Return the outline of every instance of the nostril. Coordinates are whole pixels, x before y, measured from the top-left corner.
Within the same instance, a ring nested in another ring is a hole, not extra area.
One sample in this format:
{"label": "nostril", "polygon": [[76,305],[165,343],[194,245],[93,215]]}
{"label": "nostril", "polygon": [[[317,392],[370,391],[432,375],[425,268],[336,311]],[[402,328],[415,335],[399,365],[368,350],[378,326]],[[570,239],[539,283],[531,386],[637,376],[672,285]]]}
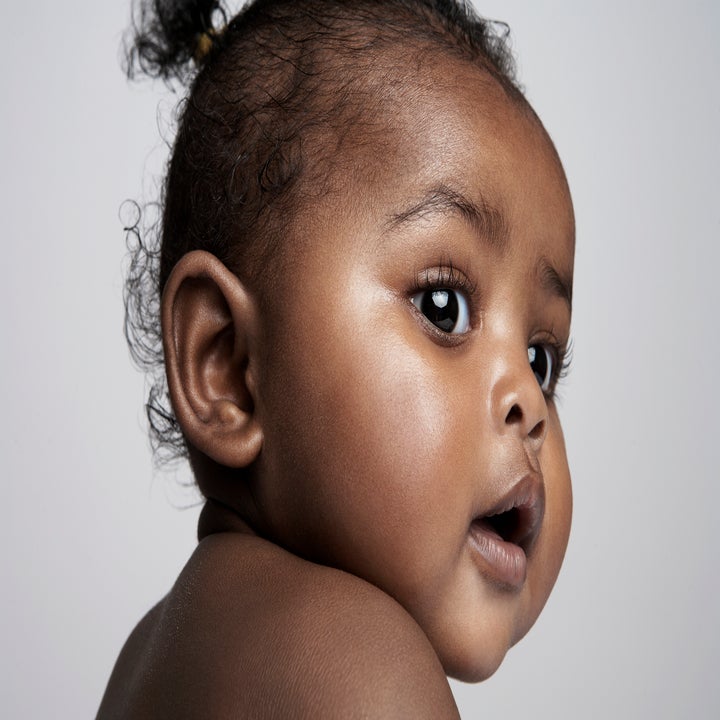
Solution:
{"label": "nostril", "polygon": [[545,420],[541,420],[531,430],[528,435],[532,440],[538,441],[542,441],[544,437],[545,433]]}
{"label": "nostril", "polygon": [[508,413],[506,417],[506,424],[512,424],[521,421],[523,418],[523,414],[522,410],[518,404],[513,404]]}
{"label": "nostril", "polygon": [[540,443],[544,440],[546,429],[546,422],[544,418],[536,422],[528,431],[527,426],[531,420],[523,411],[522,407],[518,403],[514,403],[511,407],[506,416],[505,421],[507,425],[518,425],[522,433],[527,432],[527,437],[535,443]]}

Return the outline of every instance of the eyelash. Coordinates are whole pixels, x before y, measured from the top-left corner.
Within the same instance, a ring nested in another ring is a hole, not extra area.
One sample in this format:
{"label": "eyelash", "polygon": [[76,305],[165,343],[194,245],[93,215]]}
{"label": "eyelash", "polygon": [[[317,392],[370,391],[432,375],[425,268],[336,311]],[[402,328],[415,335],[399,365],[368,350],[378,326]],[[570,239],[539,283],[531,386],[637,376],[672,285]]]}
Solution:
{"label": "eyelash", "polygon": [[447,289],[451,289],[464,292],[469,301],[472,299],[477,289],[477,285],[469,280],[466,275],[453,266],[452,261],[434,268],[429,268],[417,273],[417,282],[415,292],[419,292],[427,290],[434,290],[442,288]]}
{"label": "eyelash", "polygon": [[554,341],[544,343],[540,342],[532,344],[540,344],[544,345],[550,349],[553,360],[553,366],[551,382],[548,391],[544,393],[546,397],[549,401],[554,401],[558,399],[557,386],[566,379],[570,371],[573,357],[573,351],[574,343],[572,338],[566,343],[561,343]]}
{"label": "eyelash", "polygon": [[[464,294],[469,306],[471,323],[476,317],[473,301],[478,287],[465,274],[459,271],[450,261],[442,265],[432,268],[427,268],[417,273],[417,281],[411,296],[422,292],[443,289],[450,289]],[[552,375],[548,391],[543,392],[548,401],[554,401],[558,398],[557,387],[568,375],[571,367],[573,352],[573,340],[571,339],[566,343],[561,343],[555,340],[552,329],[550,335],[550,341],[532,343],[532,345],[542,345],[549,349],[552,360]],[[459,339],[440,330],[431,325],[434,332],[443,343],[454,345]]]}

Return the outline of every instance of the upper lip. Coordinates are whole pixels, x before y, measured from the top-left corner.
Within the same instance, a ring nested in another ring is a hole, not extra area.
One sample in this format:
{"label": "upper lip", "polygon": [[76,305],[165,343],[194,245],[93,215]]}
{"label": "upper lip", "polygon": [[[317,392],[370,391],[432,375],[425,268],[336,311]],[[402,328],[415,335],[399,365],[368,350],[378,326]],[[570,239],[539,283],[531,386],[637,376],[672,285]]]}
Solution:
{"label": "upper lip", "polygon": [[544,483],[541,474],[534,472],[529,472],[511,486],[509,491],[493,506],[475,519],[488,521],[494,529],[505,541],[518,545],[527,555],[533,546],[539,534],[544,515],[545,503]]}

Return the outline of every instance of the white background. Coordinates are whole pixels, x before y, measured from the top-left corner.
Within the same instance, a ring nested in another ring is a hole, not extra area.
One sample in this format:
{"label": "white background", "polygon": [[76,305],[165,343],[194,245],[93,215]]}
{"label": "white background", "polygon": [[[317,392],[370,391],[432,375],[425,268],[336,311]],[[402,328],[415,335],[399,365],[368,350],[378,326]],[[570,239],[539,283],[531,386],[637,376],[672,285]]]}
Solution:
{"label": "white background", "polygon": [[[566,563],[543,616],[494,677],[480,686],[453,685],[463,717],[544,718],[708,718],[720,716],[720,601],[718,519],[720,492],[718,273],[720,229],[720,3],[698,0],[687,2],[491,0],[480,7],[483,14],[510,22],[526,92],[558,145],[574,196],[578,225],[574,329],[576,353],[561,409],[575,485],[574,526]],[[196,501],[184,470],[177,477],[154,475],[143,429],[143,379],[130,365],[122,333],[121,270],[125,246],[117,211],[123,198],[153,198],[155,174],[165,158],[156,115],[171,117],[173,104],[161,84],[128,86],[118,65],[118,41],[129,16],[126,2],[39,1],[3,7],[0,92],[2,279],[0,286],[0,425],[2,495],[0,617],[0,716],[7,718],[93,717],[116,656],[132,625],[169,587],[193,548],[197,508],[179,509]]]}

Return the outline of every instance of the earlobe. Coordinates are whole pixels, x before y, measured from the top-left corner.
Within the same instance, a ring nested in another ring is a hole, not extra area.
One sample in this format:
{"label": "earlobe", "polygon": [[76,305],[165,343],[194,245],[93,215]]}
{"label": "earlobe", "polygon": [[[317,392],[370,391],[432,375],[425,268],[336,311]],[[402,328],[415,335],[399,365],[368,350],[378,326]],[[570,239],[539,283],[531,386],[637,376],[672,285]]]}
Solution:
{"label": "earlobe", "polygon": [[255,384],[252,375],[255,369],[257,330],[257,318],[255,301],[238,277],[214,256],[204,251],[194,251],[184,255],[174,268],[163,291],[161,314],[164,352],[170,395],[175,414],[188,443],[219,464],[235,468],[248,466],[258,457],[264,436],[256,414]]}

